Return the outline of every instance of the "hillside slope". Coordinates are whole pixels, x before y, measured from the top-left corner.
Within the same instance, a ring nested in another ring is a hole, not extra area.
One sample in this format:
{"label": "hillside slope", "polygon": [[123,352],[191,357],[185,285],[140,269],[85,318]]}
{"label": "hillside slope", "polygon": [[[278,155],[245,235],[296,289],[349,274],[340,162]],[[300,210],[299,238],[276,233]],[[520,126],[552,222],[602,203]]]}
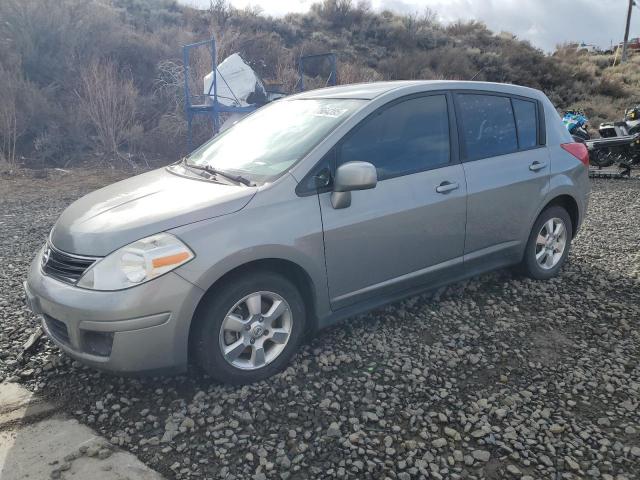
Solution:
{"label": "hillside slope", "polygon": [[[273,19],[255,10],[236,10],[222,0],[215,1],[208,11],[200,11],[166,0],[3,0],[0,9],[0,87],[3,94],[3,108],[0,112],[0,158],[29,165],[60,165],[86,158],[127,163],[143,160],[171,161],[184,152],[185,125],[182,109],[181,45],[216,35],[220,59],[237,51],[267,80],[280,83],[290,92],[296,83],[296,59],[302,54],[332,51],[338,53],[340,83],[394,79],[472,79],[516,83],[544,90],[559,108],[581,106],[597,120],[617,119],[625,105],[640,99],[636,61],[611,69],[608,56],[586,57],[566,48],[551,57],[511,34],[490,32],[483,24],[472,22],[441,25],[432,11],[412,16],[373,12],[348,0],[327,0],[313,6],[310,12]],[[312,73],[307,85],[321,85],[326,73],[319,67]],[[196,77],[207,70],[202,57],[194,69]],[[209,132],[203,125],[198,138],[205,139]]]}

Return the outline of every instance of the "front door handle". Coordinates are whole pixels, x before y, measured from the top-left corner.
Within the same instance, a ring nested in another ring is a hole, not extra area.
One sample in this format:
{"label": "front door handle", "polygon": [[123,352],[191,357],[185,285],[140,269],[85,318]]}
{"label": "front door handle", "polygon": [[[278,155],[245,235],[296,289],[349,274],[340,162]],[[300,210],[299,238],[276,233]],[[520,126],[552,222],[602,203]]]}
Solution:
{"label": "front door handle", "polygon": [[534,161],[531,165],[530,163],[529,170],[535,172],[536,172],[545,168],[546,167],[546,163],[542,163],[537,161]]}
{"label": "front door handle", "polygon": [[455,182],[444,181],[439,185],[435,189],[437,193],[439,193],[444,194],[457,189],[459,188],[459,184]]}

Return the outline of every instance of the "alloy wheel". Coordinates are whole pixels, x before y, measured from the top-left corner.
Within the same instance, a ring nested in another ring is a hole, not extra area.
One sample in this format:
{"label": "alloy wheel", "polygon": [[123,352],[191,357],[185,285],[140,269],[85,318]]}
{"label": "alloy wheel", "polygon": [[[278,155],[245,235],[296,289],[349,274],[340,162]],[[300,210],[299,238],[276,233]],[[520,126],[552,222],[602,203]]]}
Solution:
{"label": "alloy wheel", "polygon": [[260,291],[248,295],[241,299],[229,310],[222,323],[219,335],[219,342],[222,353],[226,361],[236,368],[244,370],[255,370],[263,367],[274,361],[283,351],[289,340],[293,323],[291,309],[288,303],[278,294],[266,291]]}
{"label": "alloy wheel", "polygon": [[550,219],[543,224],[537,236],[535,248],[535,256],[537,264],[544,270],[548,270],[554,268],[560,261],[563,255],[567,245],[567,231],[563,220],[557,217]]}

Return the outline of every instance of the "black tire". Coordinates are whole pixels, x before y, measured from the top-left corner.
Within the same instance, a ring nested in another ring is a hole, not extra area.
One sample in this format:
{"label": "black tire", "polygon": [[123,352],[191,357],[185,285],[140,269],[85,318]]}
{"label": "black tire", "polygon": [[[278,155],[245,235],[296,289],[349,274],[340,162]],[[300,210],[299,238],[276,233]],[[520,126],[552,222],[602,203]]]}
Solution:
{"label": "black tire", "polygon": [[614,164],[616,158],[613,153],[609,151],[597,150],[593,150],[589,155],[590,164],[598,167],[603,168],[608,167]]}
{"label": "black tire", "polygon": [[[216,380],[229,384],[247,384],[265,379],[277,373],[286,367],[299,346],[305,332],[306,312],[303,297],[295,286],[283,276],[269,271],[248,271],[230,278],[209,294],[195,314],[191,337],[191,344],[196,362],[205,372]],[[244,370],[233,365],[225,359],[220,344],[219,336],[225,316],[237,302],[255,292],[273,292],[281,297],[288,303],[291,314],[291,332],[285,347],[273,361],[255,370]]]}
{"label": "black tire", "polygon": [[575,141],[581,143],[585,143],[586,140],[590,140],[590,135],[585,128],[578,128],[573,131],[572,136],[574,140]]}
{"label": "black tire", "polygon": [[[557,206],[552,206],[545,209],[538,217],[533,226],[526,246],[525,251],[520,267],[521,273],[533,279],[544,280],[554,277],[559,271],[565,263],[568,256],[573,235],[573,226],[569,214],[563,207]],[[555,266],[548,269],[541,268],[536,259],[536,244],[538,235],[546,221],[557,218],[563,221],[566,231],[567,238],[563,254]]]}

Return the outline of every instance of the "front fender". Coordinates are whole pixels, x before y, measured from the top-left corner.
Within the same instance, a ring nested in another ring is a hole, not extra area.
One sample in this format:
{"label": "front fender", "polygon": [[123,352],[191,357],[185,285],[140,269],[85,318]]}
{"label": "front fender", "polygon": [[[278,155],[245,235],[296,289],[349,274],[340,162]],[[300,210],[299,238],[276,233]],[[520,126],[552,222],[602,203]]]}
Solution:
{"label": "front fender", "polygon": [[323,235],[317,196],[297,197],[291,189],[292,194],[289,198],[274,203],[258,194],[249,207],[233,214],[183,226],[171,231],[188,245],[196,254],[195,259],[175,270],[179,275],[206,291],[226,274],[239,267],[261,260],[284,260],[295,264],[305,272],[311,280],[316,306],[316,315],[321,318],[329,313],[328,292],[324,258]]}

